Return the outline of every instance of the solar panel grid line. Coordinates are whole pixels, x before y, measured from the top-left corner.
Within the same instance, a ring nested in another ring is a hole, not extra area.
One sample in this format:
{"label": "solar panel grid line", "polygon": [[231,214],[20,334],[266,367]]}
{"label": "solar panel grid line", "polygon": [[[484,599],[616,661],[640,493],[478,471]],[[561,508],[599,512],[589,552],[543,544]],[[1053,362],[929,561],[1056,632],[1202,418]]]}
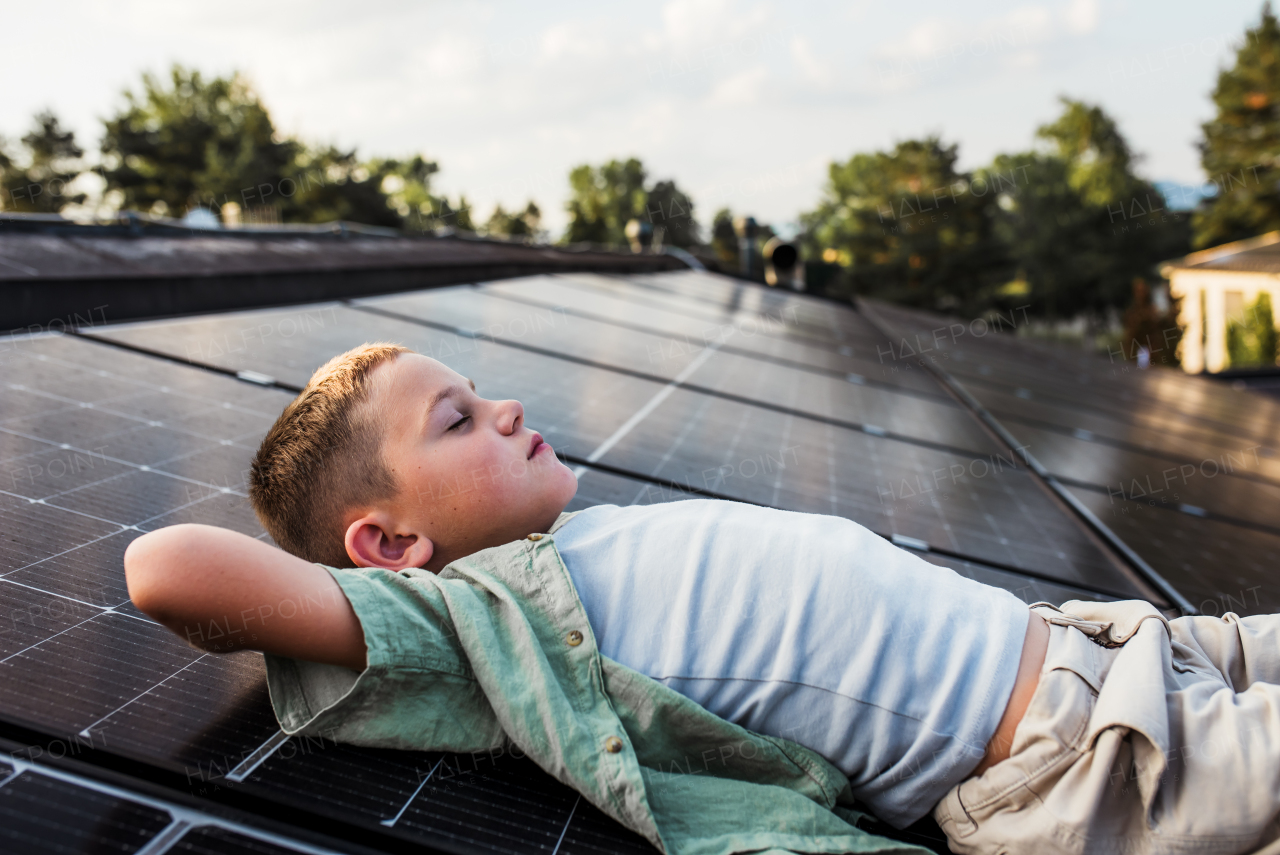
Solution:
{"label": "solar panel grid line", "polygon": [[93,851],[99,847],[107,851],[135,852],[172,822],[168,813],[116,795],[107,795],[84,787],[70,787],[56,779],[24,769],[0,793],[0,838],[6,845],[7,855],[43,855],[47,851],[71,853]]}
{"label": "solar panel grid line", "polygon": [[[873,425],[865,425],[847,420],[781,406],[767,401],[726,392],[686,381],[683,386],[688,389],[738,402],[750,406],[761,407],[858,430],[868,430],[874,434],[945,451],[972,454],[972,450],[964,450],[948,444],[906,435],[896,431],[884,431]],[[553,358],[630,376],[656,383],[666,383],[668,378],[569,356],[545,349],[494,338],[494,343],[541,354]],[[428,321],[418,318],[384,310],[372,311],[368,306],[353,307],[413,324],[443,331],[456,332],[452,326]],[[278,380],[275,385],[281,390],[299,392],[302,387]],[[209,367],[206,363],[196,360],[183,360],[184,365],[188,363]],[[104,344],[116,343],[114,339],[95,337]]]}
{"label": "solar panel grid line", "polygon": [[0,660],[0,665],[6,664],[11,660],[23,655],[50,641],[87,623],[97,617],[97,615],[91,615],[90,617],[37,642],[8,655]]}
{"label": "solar panel grid line", "polygon": [[[1273,426],[1280,422],[1280,409],[1270,400],[1258,399],[1254,408],[1268,422],[1265,430],[1246,430],[1243,419],[1207,415],[1196,408],[1196,402],[1208,396],[1220,401],[1229,401],[1236,417],[1243,414],[1238,394],[1210,384],[1197,383],[1193,378],[1156,370],[1149,373],[1133,372],[1125,386],[1117,386],[1117,377],[1095,370],[1100,363],[1096,357],[1079,353],[1070,354],[1070,359],[1084,371],[1078,379],[1089,384],[1089,396],[1062,397],[1069,387],[1055,378],[1055,372],[1025,372],[1025,359],[1009,358],[1019,347],[1024,357],[1027,352],[1044,354],[1046,359],[1061,361],[1062,352],[1052,352],[1046,343],[1027,339],[990,336],[968,341],[966,346],[985,353],[989,361],[1000,362],[1003,371],[1022,371],[1039,391],[1033,395],[1030,390],[1013,388],[1014,392],[1026,392],[1025,398],[1054,397],[1071,406],[1085,408],[1113,415],[1101,402],[1111,401],[1113,406],[1122,406],[1142,417],[1143,405],[1157,410],[1172,403],[1168,396],[1153,394],[1151,390],[1174,384],[1182,390],[1177,397],[1180,410],[1179,426],[1188,421],[1197,421],[1207,428],[1242,437],[1266,439],[1274,436]],[[953,362],[955,374],[973,380],[975,385],[1004,390],[1022,384],[996,378],[988,365],[979,361],[977,374],[966,366],[974,360],[962,360],[963,352],[958,352]],[[875,304],[879,311],[917,329],[921,329],[918,315],[882,304]]]}
{"label": "solar panel grid line", "polygon": [[[287,851],[316,855],[341,855],[343,851],[283,836],[270,830],[256,827],[228,818],[198,811],[177,803],[42,763],[38,763],[5,754],[5,762],[11,765],[15,771],[0,787],[26,774],[57,782],[166,814],[169,820],[163,827],[167,829],[178,823],[185,824],[184,833],[204,828],[214,828],[282,847]],[[171,851],[176,840],[172,840],[164,851]]]}
{"label": "solar panel grid line", "polygon": [[186,821],[174,817],[169,825],[132,855],[160,855],[169,850],[174,843],[192,826]]}
{"label": "solar panel grid line", "polygon": [[[1256,439],[1255,435],[1242,429],[1239,424],[1210,418],[1194,412],[1187,412],[1185,417],[1205,428],[1234,435],[1246,440]],[[1109,416],[1113,411],[1106,407],[1048,392],[1037,391],[1030,394],[1032,398],[1061,406],[1081,407]],[[966,382],[1000,391],[1011,391],[1016,392],[1024,387],[1014,387],[980,375],[965,375]],[[1124,403],[1132,405],[1164,406],[1166,402],[1154,397],[1137,395]]]}
{"label": "solar panel grid line", "polygon": [[[679,305],[682,311],[694,312],[692,304],[698,303],[719,307],[722,313],[717,317],[708,312],[701,315],[705,320],[711,321],[732,319],[740,313],[746,314],[756,321],[770,317],[766,313],[728,308],[716,301],[675,294],[668,291],[659,291],[664,297],[677,299],[655,300],[638,299],[633,295],[624,295],[625,299],[635,300],[639,304],[653,306],[670,310]],[[801,342],[835,351],[839,345],[834,345],[825,339],[790,331],[784,326],[784,335],[778,337]],[[601,287],[593,282],[584,282],[581,278],[561,275],[557,278],[566,280],[569,287],[584,289],[597,289]],[[643,283],[627,281],[626,285],[637,285],[641,288],[649,287]],[[767,330],[764,335],[774,337]]]}
{"label": "solar panel grid line", "polygon": [[558,855],[566,834],[572,821],[578,807],[581,801],[580,793],[575,800],[561,833],[550,855]]}
{"label": "solar panel grid line", "polygon": [[[992,415],[1001,421],[1029,426],[1085,441],[1136,453],[1159,457],[1178,463],[1186,462],[1186,458],[1170,451],[1150,446],[1146,446],[1113,438],[1094,432],[1086,431],[1090,436],[1082,437],[1079,429],[998,409],[988,408]],[[1254,473],[1247,470],[1238,470],[1224,474],[1231,477],[1254,481],[1273,486],[1280,486],[1280,480],[1261,473]]]}
{"label": "solar panel grid line", "polygon": [[270,384],[259,383],[240,375],[236,370],[224,368],[211,363],[196,361],[173,355],[162,350],[144,347],[133,343],[112,339],[77,329],[68,329],[67,334],[87,341],[91,341],[116,347],[144,356],[161,359],[165,361],[197,368],[254,386],[261,387],[265,386],[283,391],[300,391],[299,387],[279,382],[273,378]]}
{"label": "solar panel grid line", "polygon": [[[650,417],[659,421],[648,429],[644,437],[668,437],[668,442],[655,445],[653,440],[642,437],[638,439],[628,438],[625,443],[626,448],[617,450],[603,462],[631,471],[642,471],[650,477],[657,476],[683,485],[694,486],[690,481],[668,476],[659,471],[666,460],[672,459],[678,452],[683,462],[676,469],[688,466],[695,470],[703,468],[703,474],[717,472],[720,465],[725,463],[725,456],[732,454],[736,444],[735,437],[741,436],[743,421],[752,411],[741,409],[731,409],[724,411],[724,415],[731,417],[727,423],[697,424],[714,400],[704,396],[690,395],[691,400],[682,401],[680,406],[669,412],[665,407],[658,410]],[[849,489],[862,492],[872,502],[869,506],[864,503],[852,506],[856,512],[840,511],[841,515],[850,517],[874,530],[881,530],[877,515],[892,516],[884,507],[884,496],[877,498],[869,493],[874,484],[863,477],[850,482]],[[677,449],[682,437],[689,435],[695,427],[702,427],[699,436],[714,435],[723,438],[717,447],[725,449],[723,454],[708,456],[700,450],[701,442],[697,443],[688,452]],[[727,491],[727,496],[732,499],[749,501],[759,504],[770,505],[770,497],[755,489]],[[751,431],[758,437],[779,437],[784,429],[781,418],[777,418],[772,422],[765,421]],[[929,463],[920,462],[916,464],[923,467],[924,478],[930,478],[929,470],[945,463],[955,463],[954,457],[939,461],[931,457]],[[794,493],[784,505],[793,510],[819,510],[806,501],[796,505]],[[968,547],[960,547],[962,551],[981,561],[991,561],[994,556],[991,550],[975,553],[969,551]],[[883,445],[893,445],[886,440],[876,437],[865,437],[862,444],[873,449]],[[814,448],[816,438],[813,430],[809,430],[799,448]],[[910,451],[917,458],[922,454],[931,454],[930,450],[903,446],[902,451]],[[1036,488],[1028,482],[1028,487],[1034,492],[1024,497],[1043,504],[1047,499],[1037,498]],[[776,450],[756,445],[753,453],[769,451],[776,454]],[[1063,516],[1062,523],[1075,532],[1073,525],[1067,517]],[[647,460],[644,471],[637,469],[641,459]],[[864,468],[859,460],[852,470],[843,470],[856,472],[860,468]],[[750,488],[749,480],[734,483]],[[1047,506],[1041,509],[1057,516],[1062,512],[1055,513]],[[829,483],[828,473],[824,470],[821,478]],[[794,430],[804,424],[798,421],[791,426]],[[948,471],[945,465],[935,471],[944,473]],[[990,493],[990,488],[980,487],[980,492]],[[786,460],[788,469],[796,461]],[[1071,537],[1080,538],[1083,534],[1075,533]],[[825,439],[816,445],[827,445]],[[928,537],[931,542],[938,542],[934,537]],[[724,409],[723,402],[718,402],[719,406]],[[884,494],[885,490],[881,488],[878,492]],[[1018,474],[1012,471],[1009,477]],[[688,458],[689,453],[693,455],[693,459]],[[710,485],[702,485],[701,490]],[[829,510],[828,505],[821,510]],[[830,491],[824,490],[824,495]]]}
{"label": "solar panel grid line", "polygon": [[[1022,449],[1021,454],[1037,477],[1045,484],[1130,566],[1169,603],[1185,614],[1197,614],[1196,610],[1189,600],[1171,584],[1130,546],[1054,478],[1026,449]],[[939,380],[970,408],[972,412],[1011,448],[1019,448],[1018,440],[978,402],[968,390],[934,362],[927,362],[926,367],[938,376]],[[877,317],[876,310],[868,307],[864,314],[883,329],[886,335],[890,335],[887,325]]]}
{"label": "solar panel grid line", "polygon": [[[563,311],[580,318],[606,323],[619,328],[652,335],[667,336],[671,335],[655,327],[623,322],[614,318],[523,298],[507,292],[487,291],[487,296],[531,306]],[[725,343],[720,346],[722,351],[747,358],[770,363],[793,369],[835,378],[848,378],[849,372],[769,355]],[[949,401],[947,397],[939,393],[930,393],[888,382],[864,375],[864,381],[868,384],[904,394],[937,401]],[[684,344],[701,347],[706,345],[686,341]]]}
{"label": "solar panel grid line", "polygon": [[404,803],[393,817],[380,821],[380,824],[387,827],[394,827],[423,789],[431,779],[444,761],[443,756],[423,778],[419,785]]}
{"label": "solar panel grid line", "polygon": [[[10,575],[60,557],[92,544],[119,535],[119,530],[101,536],[92,540],[72,546],[62,551],[22,566],[17,567],[0,574],[0,579],[4,579]],[[15,498],[26,498],[15,494],[4,493]]]}
{"label": "solar panel grid line", "polygon": [[[651,302],[636,303],[633,295],[616,289],[593,289],[571,288],[555,278],[534,283],[492,283],[476,289],[486,297],[496,297],[526,304],[531,298],[545,308],[572,304],[576,313],[590,312],[591,318],[647,335],[675,339],[679,347],[696,349],[700,343],[710,340],[737,341],[736,350],[744,350],[762,357],[779,357],[807,365],[830,366],[841,364],[858,364],[860,372],[870,374],[878,365],[860,351],[861,341],[848,339],[835,343],[825,340],[786,338],[770,335],[770,330],[782,321],[769,315],[761,319],[749,314],[741,318],[730,316],[731,324],[717,323],[711,320],[695,321],[683,308]],[[922,375],[901,374],[893,386],[909,380],[909,388],[921,388],[935,394],[939,392],[934,381]],[[405,299],[387,298],[392,303],[412,302],[412,295],[405,295]],[[643,330],[634,329],[638,318],[645,318]],[[523,292],[537,288],[536,299]]]}
{"label": "solar panel grid line", "polygon": [[[772,409],[785,414],[829,423],[857,430],[868,430],[872,433],[947,451],[958,451],[955,447],[891,431],[885,431],[875,426],[822,415],[693,383],[685,380],[678,384],[689,390],[711,395],[751,406]],[[493,343],[518,349],[607,371],[623,374],[657,383],[666,383],[667,379],[662,376],[568,355],[551,350],[500,338],[485,338]],[[389,311],[366,306],[352,306],[354,308],[445,331],[455,331],[452,327]],[[701,366],[709,355],[708,350],[713,351],[719,347],[712,345],[695,359],[696,366]]]}
{"label": "solar panel grid line", "polygon": [[90,736],[92,731],[120,712],[141,699],[170,680],[176,677],[207,657],[210,654],[204,654],[185,665],[167,677],[153,684],[139,694],[112,710],[81,730],[78,735],[86,737]]}
{"label": "solar panel grid line", "polygon": [[[1280,535],[1280,526],[1261,523],[1243,519],[1196,506],[1194,510],[1189,510],[1187,505],[1158,504],[1153,506],[1165,512],[1184,514],[1214,520],[1229,525],[1275,535]],[[1078,480],[1055,474],[1056,480],[1065,485],[1099,493],[1109,494],[1109,488],[1092,483]]]}
{"label": "solar panel grid line", "polygon": [[[1192,604],[1139,555],[1058,483],[1016,438],[979,403],[965,388],[934,362],[926,361],[924,366],[937,376],[942,385],[951,391],[1010,449],[1019,453],[1036,477],[1087,524],[1090,534],[1098,536],[1124,560],[1117,565],[1123,569],[1137,572],[1137,578],[1157,596],[1153,597],[1175,606],[1185,614],[1195,614]],[[864,305],[864,315],[887,336],[892,337],[891,329],[869,305]]]}
{"label": "solar panel grid line", "polygon": [[[219,489],[218,485],[159,470],[157,466],[168,464],[208,450],[212,447],[196,448],[189,452],[158,460],[155,464],[139,464],[133,461],[105,454],[100,450],[109,446],[101,446],[92,449],[68,443],[49,440],[7,427],[0,427],[1,432],[44,443],[51,447],[98,458],[104,461],[126,466],[137,471],[152,472],[212,489]],[[103,439],[115,437],[133,432],[129,430],[105,435]],[[62,492],[71,492],[93,484],[85,484]],[[189,433],[194,438],[206,438],[194,433]],[[245,438],[256,434],[244,434],[239,438]],[[231,440],[221,444],[235,444],[235,440]],[[38,498],[49,498],[42,496]]]}
{"label": "solar panel grid line", "polygon": [[1176,526],[1167,525],[1166,514],[1147,504],[1123,500],[1112,503],[1093,493],[1072,489],[1078,500],[1123,535],[1126,541],[1141,546],[1147,559],[1163,570],[1167,577],[1206,615],[1220,615],[1229,610],[1243,614],[1280,612],[1280,592],[1274,584],[1275,568],[1280,561],[1280,537],[1231,528],[1213,520],[1187,516]]}
{"label": "solar panel grid line", "polygon": [[240,782],[244,780],[254,772],[260,765],[268,760],[290,737],[282,730],[279,730],[260,745],[240,763],[225,775],[229,781]]}
{"label": "solar panel grid line", "polygon": [[[1114,411],[1099,407],[1089,407],[1075,403],[1047,403],[1036,399],[1036,405],[1053,408],[1052,412],[1071,413],[1075,428],[1093,423],[1089,419],[1098,419],[1110,424],[1148,433],[1167,450],[1189,443],[1211,443],[1225,450],[1260,449],[1269,456],[1275,452],[1256,437],[1233,434],[1220,429],[1201,426],[1172,425],[1166,420],[1158,422],[1148,416],[1140,414],[1128,419],[1119,418]],[[1013,421],[1026,421],[1037,417],[1026,413],[1013,413],[1009,405],[994,398],[990,388],[980,394],[990,411],[1013,415]],[[1044,421],[1042,409],[1038,421]],[[1102,431],[1090,431],[1105,436]],[[1022,396],[1022,400],[1033,400]]]}

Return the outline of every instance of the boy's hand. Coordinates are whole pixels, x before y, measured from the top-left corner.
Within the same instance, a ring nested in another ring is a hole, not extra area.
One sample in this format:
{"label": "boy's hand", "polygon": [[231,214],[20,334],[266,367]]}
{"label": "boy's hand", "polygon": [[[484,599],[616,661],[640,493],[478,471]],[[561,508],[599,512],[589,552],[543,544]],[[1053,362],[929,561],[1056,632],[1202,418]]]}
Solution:
{"label": "boy's hand", "polygon": [[295,658],[363,670],[367,659],[362,626],[338,584],[326,570],[241,533],[204,525],[181,524],[151,532],[135,540],[125,552],[124,562],[129,592],[135,606],[202,650],[221,652],[247,648]]}

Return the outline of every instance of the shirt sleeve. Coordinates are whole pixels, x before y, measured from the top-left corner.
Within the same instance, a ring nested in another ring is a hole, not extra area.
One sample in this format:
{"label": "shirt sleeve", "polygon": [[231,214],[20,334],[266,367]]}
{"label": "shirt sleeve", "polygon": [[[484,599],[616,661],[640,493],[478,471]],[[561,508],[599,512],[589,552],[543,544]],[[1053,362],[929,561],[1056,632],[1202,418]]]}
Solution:
{"label": "shirt sleeve", "polygon": [[284,733],[317,736],[359,745],[412,750],[479,751],[501,746],[505,737],[491,707],[475,679],[457,637],[436,576],[425,571],[394,572],[383,570],[325,568],[339,584],[361,624],[367,649],[367,665],[363,671],[268,654],[265,658],[271,704]]}

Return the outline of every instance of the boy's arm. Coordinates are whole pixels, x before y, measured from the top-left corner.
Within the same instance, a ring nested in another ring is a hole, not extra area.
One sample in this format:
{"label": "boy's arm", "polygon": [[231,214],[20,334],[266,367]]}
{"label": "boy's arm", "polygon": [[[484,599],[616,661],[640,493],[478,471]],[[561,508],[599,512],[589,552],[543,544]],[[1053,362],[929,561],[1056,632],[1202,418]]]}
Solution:
{"label": "boy's arm", "polygon": [[366,649],[362,627],[339,585],[325,569],[246,535],[206,525],[180,524],[148,533],[134,541],[125,552],[124,562],[129,592],[136,607],[201,649],[219,652],[247,648],[310,661],[340,665],[359,671],[366,667]]}

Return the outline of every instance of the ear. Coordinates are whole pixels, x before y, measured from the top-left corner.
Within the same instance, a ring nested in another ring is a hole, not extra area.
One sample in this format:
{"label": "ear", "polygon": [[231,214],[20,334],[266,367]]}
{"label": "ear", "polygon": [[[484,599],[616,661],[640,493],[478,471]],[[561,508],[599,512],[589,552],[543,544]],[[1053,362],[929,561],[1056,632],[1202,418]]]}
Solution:
{"label": "ear", "polygon": [[374,512],[357,519],[348,526],[345,535],[345,544],[348,557],[359,567],[374,567],[398,571],[413,567],[423,567],[430,559],[434,550],[434,544],[422,534],[398,531],[394,521],[383,512]]}

